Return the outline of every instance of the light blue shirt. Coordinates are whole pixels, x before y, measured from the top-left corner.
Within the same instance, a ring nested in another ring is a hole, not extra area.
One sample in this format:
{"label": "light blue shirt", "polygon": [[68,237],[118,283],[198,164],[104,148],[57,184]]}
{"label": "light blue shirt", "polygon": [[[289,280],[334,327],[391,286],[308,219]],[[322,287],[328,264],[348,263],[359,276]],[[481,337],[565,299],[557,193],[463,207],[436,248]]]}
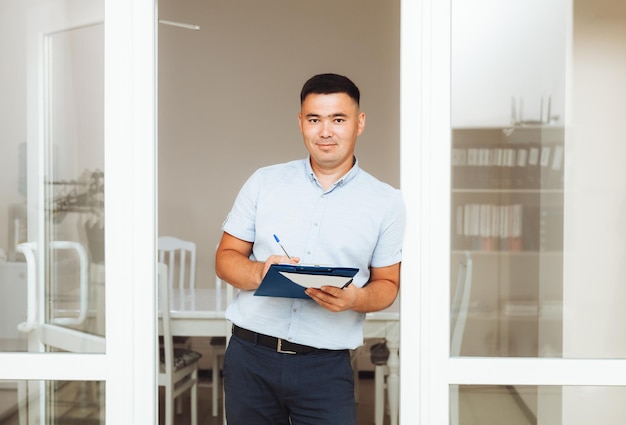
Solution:
{"label": "light blue shirt", "polygon": [[[378,180],[360,168],[357,161],[348,173],[325,192],[320,186],[307,159],[270,166],[257,170],[243,186],[223,226],[224,231],[242,240],[253,242],[251,259],[264,262],[271,254],[284,255],[273,236],[277,235],[290,256],[299,257],[302,264],[319,264],[341,267],[352,267],[360,269],[352,283],[360,288],[369,281],[370,267],[385,267],[401,262],[405,217],[404,202],[400,191]],[[319,348],[336,349],[353,349],[363,344],[363,322],[366,315],[354,311],[330,312],[311,300],[253,296],[254,291],[240,291],[226,312],[226,317],[238,326],[264,334]]]}

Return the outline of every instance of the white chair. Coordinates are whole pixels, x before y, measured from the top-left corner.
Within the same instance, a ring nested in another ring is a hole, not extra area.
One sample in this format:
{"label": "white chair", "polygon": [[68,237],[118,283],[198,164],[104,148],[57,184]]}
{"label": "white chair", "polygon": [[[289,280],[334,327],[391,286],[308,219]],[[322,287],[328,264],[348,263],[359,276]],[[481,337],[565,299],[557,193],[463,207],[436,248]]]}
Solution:
{"label": "white chair", "polygon": [[[181,289],[191,289],[195,288],[196,263],[196,246],[194,242],[181,239],[169,236],[163,236],[158,238],[158,261],[167,265],[168,269],[167,281],[170,288],[177,287]],[[183,336],[174,336],[175,347],[191,349],[191,338]]]}
{"label": "white chair", "polygon": [[201,353],[181,348],[175,348],[170,326],[170,289],[167,278],[168,268],[165,264],[159,263],[158,277],[159,291],[159,304],[162,318],[163,340],[163,348],[159,354],[160,360],[159,365],[158,386],[165,386],[165,425],[174,425],[174,401],[189,389],[191,401],[191,425],[197,425],[197,395],[198,373],[198,361],[201,357]]}
{"label": "white chair", "polygon": [[[164,263],[168,266],[168,281],[169,287],[190,288],[195,288],[196,268],[196,244],[191,241],[182,240],[171,236],[161,236],[158,240],[159,262]],[[225,337],[213,337],[210,341],[211,348],[212,380],[212,413],[215,418],[218,414],[218,403],[221,378],[220,379],[221,361],[225,352],[226,342]],[[191,337],[175,336],[174,341],[176,347],[191,349]],[[232,285],[227,285],[225,306],[232,300],[233,290]],[[216,275],[216,295],[221,298],[221,280]],[[218,298],[217,303],[223,301]]]}
{"label": "white chair", "polygon": [[159,262],[166,264],[168,267],[168,283],[170,287],[177,286],[182,289],[187,288],[193,289],[195,286],[196,264],[196,245],[193,241],[188,241],[169,236],[163,236],[158,239]]}
{"label": "white chair", "polygon": [[[472,282],[473,263],[469,251],[465,251],[465,259],[460,263],[457,278],[457,284],[455,289],[454,298],[451,305],[451,331],[450,354],[453,357],[460,356],[463,337],[469,306]],[[454,390],[450,391],[450,425],[459,425],[459,399],[458,386],[454,386]],[[456,314],[456,320],[452,320],[453,314]]]}
{"label": "white chair", "polygon": [[[169,288],[177,287],[181,289],[191,289],[195,288],[196,263],[196,246],[194,242],[184,240],[170,236],[161,236],[158,240],[158,261],[168,266],[167,280]],[[191,337],[183,336],[174,336],[174,344],[175,348],[191,350],[192,345],[192,341]],[[182,408],[180,399],[177,404],[177,411],[180,412]],[[180,301],[184,301],[183,297]]]}
{"label": "white chair", "polygon": [[386,386],[385,383],[386,377],[389,373],[389,369],[387,363],[389,356],[389,351],[384,340],[371,346],[370,348],[371,362],[375,365],[374,376],[375,386],[374,384],[375,404],[374,413],[375,425],[383,425],[385,406],[385,390]]}
{"label": "white chair", "polygon": [[[218,416],[218,403],[220,388],[220,384],[221,380],[220,376],[220,372],[222,368],[223,359],[228,341],[228,337],[211,337],[212,365],[212,413],[213,417]],[[219,298],[216,304],[217,308],[220,309],[227,307],[233,299],[234,293],[234,289],[231,284],[226,283],[226,297],[223,301],[221,298],[223,282],[219,277],[215,276],[216,293]]]}

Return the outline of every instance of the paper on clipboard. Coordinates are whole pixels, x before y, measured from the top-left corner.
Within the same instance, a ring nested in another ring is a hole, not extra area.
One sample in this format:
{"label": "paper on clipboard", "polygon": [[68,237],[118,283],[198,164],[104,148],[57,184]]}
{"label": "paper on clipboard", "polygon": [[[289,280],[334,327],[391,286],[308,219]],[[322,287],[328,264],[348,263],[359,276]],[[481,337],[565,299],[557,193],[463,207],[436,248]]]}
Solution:
{"label": "paper on clipboard", "polygon": [[327,275],[305,274],[286,272],[278,272],[282,275],[297,284],[306,288],[319,288],[322,286],[332,286],[340,288],[344,287],[352,281],[352,277],[346,276],[331,276]]}
{"label": "paper on clipboard", "polygon": [[310,297],[305,293],[305,289],[312,287],[318,288],[325,285],[330,285],[342,288],[349,284],[358,271],[357,268],[316,266],[307,266],[295,264],[272,264],[269,269],[260,285],[253,295],[262,296],[310,299]]}

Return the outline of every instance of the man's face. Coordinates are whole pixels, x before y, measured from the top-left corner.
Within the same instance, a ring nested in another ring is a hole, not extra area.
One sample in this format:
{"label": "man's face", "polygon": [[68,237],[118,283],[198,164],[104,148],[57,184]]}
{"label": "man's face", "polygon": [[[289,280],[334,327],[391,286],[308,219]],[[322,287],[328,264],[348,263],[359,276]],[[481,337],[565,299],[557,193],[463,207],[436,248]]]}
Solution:
{"label": "man's face", "polygon": [[305,146],[310,154],[313,169],[323,169],[331,171],[351,168],[357,137],[362,133],[365,123],[365,114],[359,111],[359,107],[354,100],[344,93],[336,93],[334,94],[309,94],[302,103],[301,111],[298,115],[299,125],[304,141]]}

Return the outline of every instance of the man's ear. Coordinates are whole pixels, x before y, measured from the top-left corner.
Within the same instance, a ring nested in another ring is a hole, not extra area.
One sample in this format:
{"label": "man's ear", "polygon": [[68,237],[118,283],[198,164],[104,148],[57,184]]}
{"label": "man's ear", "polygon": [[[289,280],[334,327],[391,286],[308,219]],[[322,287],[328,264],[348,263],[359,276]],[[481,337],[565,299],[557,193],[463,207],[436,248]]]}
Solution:
{"label": "man's ear", "polygon": [[364,131],[365,125],[366,117],[364,112],[361,112],[358,117],[358,135],[359,135]]}

